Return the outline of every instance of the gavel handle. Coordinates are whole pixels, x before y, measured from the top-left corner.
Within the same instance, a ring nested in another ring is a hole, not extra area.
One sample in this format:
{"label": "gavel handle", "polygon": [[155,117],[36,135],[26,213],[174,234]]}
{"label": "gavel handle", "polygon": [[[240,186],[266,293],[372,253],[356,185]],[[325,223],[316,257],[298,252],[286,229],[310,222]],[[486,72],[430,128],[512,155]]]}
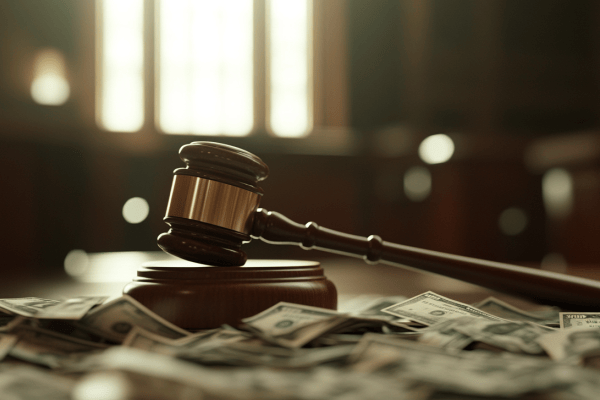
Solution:
{"label": "gavel handle", "polygon": [[255,212],[251,236],[272,244],[292,244],[299,245],[304,249],[313,249],[361,258],[367,262],[374,264],[379,262],[390,265],[412,268],[442,275],[484,287],[493,290],[526,298],[538,303],[557,306],[566,310],[600,311],[600,282],[582,278],[530,268],[454,255],[406,246],[383,241],[380,237],[373,235],[367,238],[348,234],[321,227],[313,222],[301,225],[276,212],[259,209]]}

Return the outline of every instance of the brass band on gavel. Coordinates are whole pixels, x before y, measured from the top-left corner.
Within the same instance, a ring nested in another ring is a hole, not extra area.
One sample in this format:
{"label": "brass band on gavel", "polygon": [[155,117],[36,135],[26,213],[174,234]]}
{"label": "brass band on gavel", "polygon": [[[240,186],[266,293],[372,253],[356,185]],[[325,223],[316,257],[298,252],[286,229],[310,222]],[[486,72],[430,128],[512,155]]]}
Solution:
{"label": "brass band on gavel", "polygon": [[188,175],[174,175],[166,216],[186,218],[214,225],[246,234],[250,233],[253,213],[257,209],[261,196],[256,193],[234,186],[216,181]]}

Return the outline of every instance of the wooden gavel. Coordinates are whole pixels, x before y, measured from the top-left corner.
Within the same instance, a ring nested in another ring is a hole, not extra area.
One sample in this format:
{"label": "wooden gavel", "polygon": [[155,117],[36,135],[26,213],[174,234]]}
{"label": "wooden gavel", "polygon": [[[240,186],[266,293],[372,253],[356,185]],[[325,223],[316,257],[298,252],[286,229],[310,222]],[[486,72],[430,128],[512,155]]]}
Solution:
{"label": "wooden gavel", "polygon": [[210,142],[193,142],[180,148],[180,157],[188,167],[174,170],[174,178],[165,219],[171,229],[158,237],[158,244],[164,251],[189,261],[216,266],[242,266],[247,258],[240,246],[253,238],[274,244],[294,244],[308,250],[313,249],[362,258],[368,263],[381,263],[426,271],[457,279],[497,291],[526,298],[536,302],[571,310],[600,311],[600,282],[547,271],[437,252],[386,242],[374,234],[367,238],[348,234],[321,227],[312,221],[303,226],[281,215],[258,207],[263,191],[257,184],[268,176],[268,167],[260,158],[244,150],[232,146]]}

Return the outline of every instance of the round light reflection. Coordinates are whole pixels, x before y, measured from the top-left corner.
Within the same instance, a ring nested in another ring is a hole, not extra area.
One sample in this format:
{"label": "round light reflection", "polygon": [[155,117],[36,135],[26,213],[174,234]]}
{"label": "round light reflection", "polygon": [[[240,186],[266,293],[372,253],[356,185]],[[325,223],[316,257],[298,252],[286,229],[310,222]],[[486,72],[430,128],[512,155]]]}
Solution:
{"label": "round light reflection", "polygon": [[437,164],[446,162],[452,157],[455,147],[453,140],[447,135],[443,134],[435,134],[424,139],[419,146],[418,152],[421,159],[428,164]]}
{"label": "round light reflection", "polygon": [[566,217],[572,210],[574,198],[573,179],[571,175],[567,170],[560,168],[554,168],[549,170],[543,175],[542,182],[542,186],[543,200],[547,214],[552,218],[558,219]]}
{"label": "round light reflection", "polygon": [[126,201],[123,207],[122,212],[123,217],[128,223],[135,224],[140,223],[145,220],[149,213],[149,207],[148,202],[144,199],[140,197],[133,197]]}
{"label": "round light reflection", "polygon": [[87,253],[83,250],[79,249],[75,249],[70,251],[66,256],[64,262],[64,267],[65,271],[68,275],[73,277],[80,276],[86,273],[88,269],[89,265],[89,257]]}
{"label": "round light reflection", "polygon": [[416,202],[422,201],[428,197],[431,191],[432,183],[431,174],[427,168],[419,166],[415,166],[407,170],[404,175],[404,192],[409,199]]}
{"label": "round light reflection", "polygon": [[506,235],[513,236],[517,235],[524,231],[527,226],[528,222],[528,218],[526,213],[522,209],[514,207],[512,207],[503,211],[500,215],[498,222],[500,230]]}

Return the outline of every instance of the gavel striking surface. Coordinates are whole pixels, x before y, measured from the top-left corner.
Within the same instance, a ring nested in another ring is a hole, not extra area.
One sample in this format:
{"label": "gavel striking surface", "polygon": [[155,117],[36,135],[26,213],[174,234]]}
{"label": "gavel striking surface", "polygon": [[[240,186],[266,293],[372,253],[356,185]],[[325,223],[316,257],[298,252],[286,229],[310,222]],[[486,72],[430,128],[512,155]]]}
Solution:
{"label": "gavel striking surface", "polygon": [[131,296],[162,317],[178,326],[191,331],[214,328],[227,324],[238,327],[242,319],[254,315],[281,301],[289,302],[333,309],[337,308],[337,292],[334,284],[325,277],[319,263],[312,261],[282,260],[250,260],[242,267],[214,267],[181,260],[146,262],[138,271],[136,278],[124,288],[123,293]]}

